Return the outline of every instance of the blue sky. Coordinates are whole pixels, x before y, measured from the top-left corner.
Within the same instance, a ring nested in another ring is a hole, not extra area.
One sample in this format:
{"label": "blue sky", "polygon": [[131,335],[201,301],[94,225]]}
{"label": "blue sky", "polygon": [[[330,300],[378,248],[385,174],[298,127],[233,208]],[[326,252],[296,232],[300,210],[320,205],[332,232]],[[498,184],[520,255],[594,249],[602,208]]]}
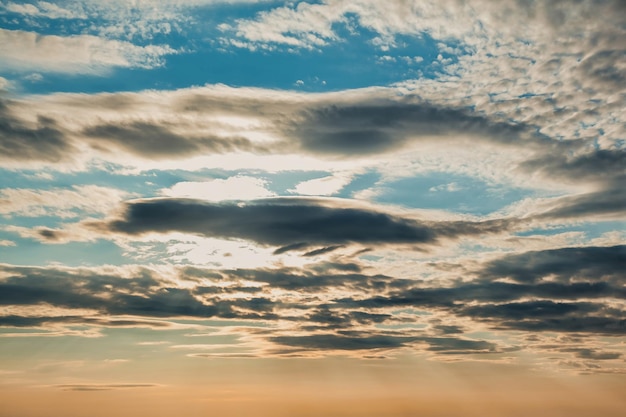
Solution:
{"label": "blue sky", "polygon": [[7,416],[43,416],[36,403],[63,415],[112,415],[126,406],[153,417],[178,409],[186,415],[206,415],[206,406],[223,415],[415,415],[440,416],[466,409],[469,416],[558,415],[620,415],[624,406],[626,223],[625,89],[624,4],[616,0],[549,1],[425,0],[222,1],[218,0],[2,1],[0,7],[0,379]]}
{"label": "blue sky", "polygon": [[[331,26],[341,40],[321,48],[295,50],[277,45],[271,50],[229,47],[220,26],[262,13],[267,4],[233,4],[217,2],[213,5],[181,7],[190,15],[178,16],[181,20],[171,24],[157,15],[155,21],[147,20],[142,23],[148,27],[149,34],[117,33],[111,38],[143,47],[154,45],[171,47],[171,54],[167,54],[167,66],[162,62],[147,69],[143,66],[111,69],[111,76],[76,77],[74,73],[48,73],[45,78],[31,77],[9,69],[5,74],[10,77],[25,78],[20,87],[24,93],[138,91],[148,89],[173,89],[220,83],[236,86],[249,86],[310,91],[334,91],[378,85],[382,86],[416,77],[434,77],[444,67],[437,64],[438,56],[455,61],[457,56],[441,50],[442,44],[425,33],[397,36],[393,50],[380,50],[372,54],[372,39],[376,39],[376,33],[357,24],[355,16]],[[36,29],[38,34],[45,36],[78,36],[97,33],[99,28],[121,23],[107,19],[101,9],[107,7],[88,3],[85,7],[94,7],[94,18],[53,18],[43,13],[28,16],[18,12],[8,3],[1,18],[5,29],[15,30]],[[128,6],[124,10],[130,21],[141,22],[144,4],[136,8]],[[159,30],[166,23],[168,28]]]}

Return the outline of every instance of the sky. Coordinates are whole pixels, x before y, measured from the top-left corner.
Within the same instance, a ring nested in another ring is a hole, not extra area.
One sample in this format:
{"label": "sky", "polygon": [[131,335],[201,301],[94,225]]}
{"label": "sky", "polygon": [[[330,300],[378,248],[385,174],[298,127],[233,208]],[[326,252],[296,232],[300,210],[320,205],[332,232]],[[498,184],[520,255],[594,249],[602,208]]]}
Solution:
{"label": "sky", "polygon": [[323,0],[319,1],[191,0],[29,1],[0,0],[0,417],[148,416],[405,417],[621,416],[626,405],[626,99],[626,2],[619,0]]}

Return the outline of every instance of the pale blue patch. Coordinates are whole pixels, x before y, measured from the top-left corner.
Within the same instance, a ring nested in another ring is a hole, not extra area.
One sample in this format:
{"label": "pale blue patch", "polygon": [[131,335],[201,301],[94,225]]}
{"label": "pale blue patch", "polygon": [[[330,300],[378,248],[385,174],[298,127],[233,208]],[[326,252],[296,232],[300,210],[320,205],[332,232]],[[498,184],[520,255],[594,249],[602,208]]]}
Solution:
{"label": "pale blue patch", "polygon": [[[158,190],[169,187],[180,181],[188,181],[196,174],[186,171],[178,170],[164,171],[152,170],[130,175],[118,174],[122,169],[122,167],[112,165],[106,170],[93,170],[70,173],[30,170],[12,171],[0,169],[0,180],[1,188],[13,188],[47,190],[59,188],[64,189],[73,189],[71,187],[92,185],[117,189],[132,193],[136,193],[145,197],[156,195]],[[43,173],[49,173],[51,178],[42,178],[37,175]]]}
{"label": "pale blue patch", "polygon": [[486,215],[494,212],[524,198],[535,195],[534,191],[528,189],[510,188],[503,185],[489,184],[475,178],[445,173],[430,173],[418,177],[406,178],[391,182],[382,184],[374,188],[375,194],[373,198],[375,202],[398,205],[409,208],[432,209],[438,209],[477,215]]}
{"label": "pale blue patch", "polygon": [[123,256],[122,250],[112,242],[103,240],[95,242],[75,242],[64,244],[44,244],[32,239],[21,238],[16,235],[1,233],[0,238],[5,235],[7,240],[15,241],[16,246],[0,247],[0,263],[9,263],[15,265],[23,265],[42,266],[54,263],[59,263],[69,266],[96,266],[106,264],[117,265],[137,263],[131,259]]}
{"label": "pale blue patch", "polygon": [[362,255],[358,257],[360,259],[372,262],[377,262],[384,258],[383,256],[367,255]]}
{"label": "pale blue patch", "polygon": [[[155,329],[137,327],[127,328],[103,328],[98,329],[106,337],[81,337],[77,335],[69,340],[65,337],[34,336],[24,337],[3,337],[0,346],[0,358],[11,358],[11,362],[22,364],[34,361],[62,361],[67,359],[93,361],[108,361],[116,359],[137,360],[147,361],[156,359],[163,360],[167,357],[171,362],[172,356],[170,345],[189,343],[189,339],[183,337],[190,329],[168,329],[167,327]],[[8,328],[0,329],[0,333],[48,333],[49,331],[38,329],[25,329]],[[97,326],[66,326],[75,330],[86,330]],[[164,340],[169,343],[164,345],[140,345],[146,342],[159,342]],[[182,350],[179,353],[182,358],[188,351]],[[117,366],[128,366],[123,363]],[[67,350],[70,345],[72,350]],[[2,364],[6,367],[6,362]]]}
{"label": "pale blue patch", "polygon": [[419,316],[428,316],[432,315],[432,313],[428,311],[413,309],[415,308],[403,308],[405,309],[392,310],[390,314],[394,315],[405,314],[409,314]]}
{"label": "pale blue patch", "polygon": [[348,198],[353,198],[358,192],[366,190],[372,188],[381,179],[381,175],[377,172],[373,171],[368,171],[368,172],[361,174],[355,176],[350,183],[343,188],[337,195],[337,197]]}

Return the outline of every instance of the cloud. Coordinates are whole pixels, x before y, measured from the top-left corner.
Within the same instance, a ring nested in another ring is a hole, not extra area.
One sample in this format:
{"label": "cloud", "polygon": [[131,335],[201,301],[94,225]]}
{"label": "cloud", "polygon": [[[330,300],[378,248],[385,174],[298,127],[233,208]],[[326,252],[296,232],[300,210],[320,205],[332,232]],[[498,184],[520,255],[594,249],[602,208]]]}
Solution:
{"label": "cloud", "polygon": [[[258,355],[322,354],[329,352],[353,352],[357,355],[374,350],[392,351],[406,349],[440,355],[467,355],[509,352],[522,349],[551,352],[554,348],[533,344],[527,346],[511,344],[509,331],[524,331],[574,334],[586,341],[583,346],[578,339],[559,344],[559,349],[580,359],[602,361],[620,358],[620,353],[603,350],[596,337],[623,335],[626,329],[620,300],[626,300],[621,281],[607,281],[604,276],[591,277],[578,273],[573,269],[560,271],[572,277],[561,281],[512,283],[499,281],[510,277],[506,274],[486,277],[478,269],[465,275],[465,280],[439,278],[426,280],[396,278],[392,276],[356,273],[349,270],[321,268],[314,265],[296,268],[239,269],[217,270],[194,267],[154,268],[137,267],[77,268],[46,267],[42,268],[1,265],[0,271],[0,326],[54,330],[51,335],[63,335],[74,326],[125,328],[145,327],[165,331],[176,327],[179,319],[194,319],[200,327],[207,319],[238,320],[229,328],[226,321],[220,327],[221,331],[232,331],[244,336],[245,341],[264,348]],[[492,334],[487,341],[474,338],[476,329]],[[240,319],[261,325],[250,330],[241,328]],[[613,265],[615,275],[623,268]],[[484,264],[483,269],[490,270],[490,261]],[[82,336],[94,336],[93,330]]]}
{"label": "cloud", "polygon": [[358,336],[354,337],[331,334],[316,334],[318,335],[296,336],[278,336],[271,339],[274,342],[283,345],[314,350],[351,350],[374,349],[392,349],[402,347],[415,339],[410,337],[394,336]]}
{"label": "cloud", "polygon": [[106,151],[108,147],[103,145],[112,145],[121,150],[150,159],[171,159],[194,155],[200,152],[215,153],[225,153],[238,150],[255,151],[262,151],[262,148],[253,146],[246,138],[212,136],[194,137],[174,133],[165,126],[143,122],[135,122],[128,125],[111,124],[107,125],[100,125],[86,128],[82,133],[88,138],[94,148]]}
{"label": "cloud", "polygon": [[416,220],[366,208],[342,207],[332,200],[311,200],[292,198],[279,198],[238,203],[234,202],[210,203],[202,200],[161,198],[133,201],[126,204],[120,218],[102,222],[86,222],[85,227],[99,233],[120,233],[128,235],[139,235],[153,232],[162,233],[177,231],[209,237],[250,240],[260,244],[282,247],[277,253],[322,245],[328,251],[334,246],[355,243],[366,245],[393,244],[416,245],[438,243],[439,239],[454,239],[463,236],[503,232],[514,225],[506,219],[480,222],[462,221],[437,222]]}
{"label": "cloud", "polygon": [[[395,88],[376,88],[335,93],[311,94],[218,86],[209,86],[174,91],[81,95],[69,94],[7,101],[2,113],[5,119],[3,141],[10,157],[2,164],[13,167],[33,165],[34,161],[46,162],[58,170],[100,159],[142,169],[198,169],[208,165],[230,169],[237,167],[275,171],[299,169],[328,169],[333,175],[300,184],[294,189],[301,194],[329,195],[337,191],[359,172],[368,169],[378,171],[384,177],[396,178],[426,171],[450,172],[481,177],[488,181],[558,190],[585,187],[584,192],[602,192],[606,196],[596,211],[601,215],[603,210],[614,216],[622,198],[616,185],[624,175],[620,165],[624,153],[616,149],[593,150],[585,140],[558,141],[537,132],[537,126],[523,122],[500,120],[501,115],[477,111],[466,105],[438,102],[441,91],[433,93],[433,99],[425,100],[413,93],[399,96]],[[567,201],[553,200],[552,204],[534,211],[546,212]],[[474,150],[471,157],[465,151],[469,146]],[[589,195],[590,200],[599,200],[597,195]]]}
{"label": "cloud", "polygon": [[294,126],[285,129],[300,139],[302,149],[316,153],[347,156],[377,154],[399,149],[412,143],[435,138],[448,138],[461,136],[461,140],[471,138],[475,140],[488,140],[503,144],[514,142],[531,136],[528,128],[522,125],[514,125],[496,122],[467,110],[442,107],[426,103],[412,103],[408,101],[372,101],[372,102],[324,104],[306,110],[303,119],[298,118]]}
{"label": "cloud", "polygon": [[245,176],[237,176],[224,179],[217,179],[201,182],[180,182],[167,189],[160,191],[164,196],[180,198],[195,198],[210,201],[235,200],[243,200],[273,197],[275,194],[266,188],[267,182],[257,178]]}
{"label": "cloud", "polygon": [[37,161],[56,162],[67,160],[75,150],[54,120],[39,115],[35,123],[28,124],[20,120],[11,112],[9,103],[0,99],[0,161]]}
{"label": "cloud", "polygon": [[11,2],[0,6],[12,13],[37,17],[42,17],[50,19],[86,19],[87,17],[80,5],[75,3],[69,8],[64,8],[52,3],[45,1],[40,1],[35,4],[18,4]]}
{"label": "cloud", "polygon": [[329,196],[337,193],[352,181],[352,175],[347,175],[335,174],[330,176],[314,179],[302,182],[296,185],[294,189],[289,191],[302,195],[306,195]]}
{"label": "cloud", "polygon": [[[73,309],[90,308],[109,315],[132,315],[152,317],[170,317],[174,316],[209,317],[216,315],[219,309],[211,305],[206,305],[194,298],[188,290],[173,288],[162,288],[160,283],[146,271],[141,275],[128,279],[119,276],[99,274],[83,270],[71,272],[31,268],[4,268],[4,272],[10,274],[0,285],[3,289],[0,299],[0,305],[26,305],[46,303],[55,306]],[[29,325],[44,321],[65,320],[76,322],[78,318],[53,318],[47,319],[32,317],[27,320],[35,321]],[[82,317],[78,321],[89,323],[90,319]]]}
{"label": "cloud", "polygon": [[521,283],[548,282],[576,282],[581,280],[605,281],[620,284],[625,283],[623,272],[626,268],[626,246],[621,245],[609,247],[591,247],[563,248],[507,255],[488,263],[479,273],[484,279],[509,278]]}
{"label": "cloud", "polygon": [[560,152],[534,159],[529,160],[521,164],[520,168],[529,172],[534,175],[541,174],[544,176],[555,176],[564,181],[573,182],[581,180],[588,183],[597,183],[604,184],[607,182],[623,181],[626,176],[626,151],[622,149],[601,149],[589,152],[577,154],[573,156],[568,151]]}
{"label": "cloud", "polygon": [[618,352],[605,352],[597,351],[593,349],[585,348],[566,348],[560,350],[563,352],[571,352],[575,353],[578,358],[586,359],[599,360],[609,360],[620,359],[622,356],[622,354]]}
{"label": "cloud", "polygon": [[446,184],[442,184],[438,186],[434,186],[430,188],[429,187],[429,192],[439,192],[443,191],[452,192],[458,191],[462,189],[456,182]]}
{"label": "cloud", "polygon": [[153,68],[163,65],[163,56],[175,53],[170,47],[153,45],[139,46],[124,41],[110,40],[90,35],[76,35],[64,37],[53,35],[42,35],[34,32],[0,29],[0,61],[5,69],[21,71],[32,71],[77,74],[102,74],[115,67],[146,68]]}
{"label": "cloud", "polygon": [[398,334],[384,335],[340,335],[330,333],[326,334],[320,334],[297,336],[282,336],[272,337],[272,341],[282,345],[309,350],[342,350],[346,351],[380,349],[384,350],[408,347],[416,343],[424,343],[428,345],[427,351],[436,352],[440,354],[467,354],[490,353],[498,352],[496,343],[480,340],[474,340],[450,337],[403,336]]}
{"label": "cloud", "polygon": [[594,218],[603,219],[612,219],[621,220],[625,217],[623,208],[626,203],[626,191],[619,185],[613,187],[609,187],[596,192],[586,193],[557,198],[547,202],[539,207],[541,211],[536,216],[537,219],[553,220],[576,219],[590,219]]}
{"label": "cloud", "polygon": [[[394,281],[392,277],[381,275],[370,276],[358,273],[352,273],[347,267],[345,272],[313,272],[308,270],[283,268],[281,269],[239,269],[227,271],[229,277],[238,279],[267,284],[270,288],[275,288],[299,292],[304,294],[313,293],[321,293],[326,289],[347,289],[357,292],[384,292],[392,288],[402,287],[407,288],[411,282],[404,280]],[[192,270],[185,269],[183,273],[184,277],[203,277],[207,274],[206,270]]]}
{"label": "cloud", "polygon": [[[555,308],[555,315],[546,314],[540,317],[531,317],[538,314],[536,310],[537,306],[527,306],[516,304],[511,305],[478,307],[466,312],[474,318],[492,323],[496,329],[510,329],[531,332],[545,332],[549,331],[556,332],[581,333],[619,336],[626,334],[626,320],[622,318],[624,312],[620,310],[610,315],[587,315],[584,308],[579,311],[579,305],[567,305]],[[528,308],[523,316],[518,313],[519,308]],[[571,309],[576,312],[569,314],[561,314]],[[500,318],[494,320],[494,316]]]}
{"label": "cloud", "polygon": [[[329,43],[343,41],[336,29],[342,25],[355,31],[362,28],[372,33],[372,41],[384,50],[394,48],[396,35],[428,35],[439,41],[456,39],[463,40],[473,46],[486,38],[492,40],[496,34],[507,39],[522,35],[524,39],[539,40],[548,33],[559,39],[576,31],[572,28],[584,23],[599,30],[604,22],[605,29],[618,24],[623,6],[620,1],[583,1],[566,5],[559,2],[542,1],[521,3],[513,1],[502,1],[497,3],[481,0],[474,0],[461,3],[453,1],[414,1],[392,0],[383,5],[374,0],[327,0],[321,3],[312,4],[306,3],[291,4],[259,13],[253,19],[237,19],[233,25],[224,25],[223,29],[235,37],[234,45],[251,48],[276,48],[282,45],[294,48],[321,48]],[[533,32],[524,31],[525,25],[532,26]],[[451,25],[450,20],[457,24]]]}
{"label": "cloud", "polygon": [[[169,323],[161,321],[150,320],[132,319],[102,318],[85,316],[78,314],[66,316],[34,316],[6,315],[0,316],[0,326],[9,327],[36,328],[44,328],[52,326],[65,325],[70,326],[74,325],[89,326],[95,326],[115,328],[148,328],[155,329],[171,327]],[[63,332],[58,335],[64,335]]]}
{"label": "cloud", "polygon": [[63,127],[65,141],[71,139],[83,149],[85,144],[108,160],[114,160],[118,152],[148,159],[175,159],[203,154],[253,152],[257,154],[273,153],[287,155],[301,154],[321,157],[334,156],[353,160],[383,153],[391,153],[420,144],[451,146],[476,142],[544,150],[548,144],[545,138],[536,137],[532,126],[494,121],[467,108],[459,108],[425,102],[414,96],[397,97],[395,89],[372,89],[348,91],[341,93],[310,94],[251,89],[238,89],[221,86],[213,86],[166,92],[152,92],[81,95],[65,94],[8,102],[4,113],[16,112],[31,120],[36,114]]}
{"label": "cloud", "polygon": [[67,218],[77,217],[83,213],[106,213],[131,194],[121,190],[93,185],[74,186],[69,189],[54,189],[44,190],[8,188],[0,189],[0,215],[7,216],[25,216],[29,217],[52,216]]}
{"label": "cloud", "polygon": [[187,0],[183,2],[176,0],[157,0],[150,2],[139,1],[130,3],[125,0],[109,0],[105,2],[90,0],[65,0],[61,2],[33,1],[29,4],[22,4],[15,2],[0,3],[0,10],[14,21],[28,26],[45,27],[50,25],[50,20],[54,20],[54,25],[61,31],[89,34],[109,39],[117,39],[134,40],[142,42],[153,40],[156,36],[167,36],[174,34],[187,36],[191,29],[207,23],[198,19],[198,10],[203,11],[219,4],[242,5],[259,2],[258,0]]}

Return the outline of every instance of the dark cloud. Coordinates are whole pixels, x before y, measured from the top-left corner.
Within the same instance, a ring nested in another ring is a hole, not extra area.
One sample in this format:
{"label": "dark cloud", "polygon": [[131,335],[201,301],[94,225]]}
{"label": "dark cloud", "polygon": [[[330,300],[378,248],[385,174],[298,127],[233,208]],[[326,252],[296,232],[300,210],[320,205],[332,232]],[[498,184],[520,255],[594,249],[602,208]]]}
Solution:
{"label": "dark cloud", "polygon": [[122,220],[113,221],[107,226],[113,231],[135,234],[154,231],[158,232],[181,231],[200,234],[212,237],[239,238],[252,240],[260,243],[280,246],[293,245],[286,249],[300,248],[304,245],[357,242],[362,243],[421,243],[435,241],[435,235],[429,228],[412,221],[377,212],[350,208],[334,208],[311,204],[297,200],[263,200],[253,203],[240,204],[230,203],[215,204],[198,200],[178,199],[156,199],[132,202],[128,204],[125,216]]}
{"label": "dark cloud", "polygon": [[515,320],[505,319],[496,323],[492,321],[495,328],[502,329],[511,329],[532,332],[540,332],[544,331],[578,333],[610,335],[622,336],[626,334],[626,319],[624,319],[624,313],[622,310],[618,316],[588,316],[584,315],[576,316],[553,317],[538,319]]}
{"label": "dark cloud", "polygon": [[247,151],[262,152],[266,150],[252,144],[248,139],[235,137],[227,138],[214,136],[202,137],[185,136],[174,133],[166,126],[153,123],[141,122],[135,122],[128,124],[116,124],[100,125],[87,128],[82,132],[87,138],[94,138],[90,142],[94,148],[106,151],[111,151],[111,146],[121,149],[139,156],[156,159],[173,158],[195,155],[199,153],[224,153],[236,151]]}
{"label": "dark cloud", "polygon": [[307,252],[307,256],[329,252],[349,243],[372,244],[436,244],[439,238],[456,238],[460,236],[502,232],[511,226],[512,221],[504,219],[479,222],[460,221],[442,222],[423,222],[377,211],[358,208],[330,207],[313,200],[283,198],[242,203],[210,203],[205,201],[188,199],[157,199],[133,201],[126,204],[122,218],[104,223],[91,223],[87,226],[102,231],[120,232],[133,235],[151,232],[181,231],[211,237],[247,239],[264,245],[281,246],[274,253],[280,253],[317,246],[322,248]]}
{"label": "dark cloud", "polygon": [[326,105],[306,110],[301,117],[295,119],[294,126],[286,128],[286,133],[291,137],[297,137],[304,150],[316,153],[349,156],[380,153],[397,149],[411,141],[426,137],[468,135],[475,138],[507,143],[530,137],[531,130],[528,126],[500,123],[466,109],[460,109],[441,107],[426,103],[418,104],[393,101],[382,101]]}
{"label": "dark cloud", "polygon": [[622,217],[626,208],[626,191],[623,185],[626,181],[626,151],[622,149],[598,150],[570,156],[575,149],[566,144],[557,146],[554,150],[539,158],[529,160],[521,164],[520,168],[527,173],[572,184],[578,184],[585,183],[594,185],[596,189],[590,192],[565,196],[554,199],[551,207],[534,217],[544,220],[548,219],[589,218],[589,216],[603,216]]}
{"label": "dark cloud", "polygon": [[386,293],[371,297],[358,299],[352,298],[343,298],[335,300],[335,304],[349,308],[380,308],[412,306],[418,308],[437,308],[458,311],[460,307],[466,303],[474,302],[489,303],[504,303],[527,297],[532,297],[551,300],[551,299],[574,300],[584,298],[599,299],[608,297],[626,299],[626,290],[618,286],[613,286],[608,283],[581,282],[568,284],[562,283],[519,284],[500,282],[461,283],[451,287],[424,287],[422,282],[400,281],[393,281],[385,285]]}
{"label": "dark cloud", "polygon": [[540,318],[562,318],[571,315],[586,315],[597,312],[602,309],[602,304],[586,303],[567,303],[542,300],[538,301],[521,302],[498,304],[487,304],[462,307],[456,310],[463,314],[475,317],[502,318],[517,320]]}
{"label": "dark cloud", "polygon": [[[562,248],[550,250],[537,251],[508,255],[488,263],[480,272],[481,277],[489,279],[508,277],[518,282],[537,282],[548,278],[564,282],[569,282],[575,280],[589,280],[598,281],[607,280],[626,284],[626,245],[619,245],[610,247],[582,247]],[[595,290],[602,290],[597,285]]]}
{"label": "dark cloud", "polygon": [[441,354],[461,354],[494,353],[498,351],[496,344],[491,342],[450,337],[406,336],[395,334],[365,335],[357,333],[338,334],[328,333],[297,336],[276,336],[269,339],[277,344],[309,350],[347,350],[394,349],[411,346],[417,343],[428,345],[427,350]]}
{"label": "dark cloud", "polygon": [[389,314],[380,314],[357,311],[350,311],[332,310],[326,307],[323,307],[316,310],[306,316],[306,320],[321,325],[309,326],[305,327],[306,329],[313,328],[339,329],[351,327],[358,324],[371,324],[384,322],[393,317]]}
{"label": "dark cloud", "polygon": [[448,354],[465,354],[488,353],[494,353],[498,351],[496,343],[480,340],[473,340],[450,337],[421,337],[416,340],[430,344],[427,350],[439,353]]}
{"label": "dark cloud", "polygon": [[[206,318],[218,316],[225,318],[275,318],[270,312],[272,308],[272,301],[257,298],[243,299],[233,302],[226,302],[216,298],[203,302],[201,298],[202,290],[197,295],[193,290],[172,287],[154,278],[148,270],[142,270],[130,279],[112,275],[101,275],[85,271],[75,274],[53,269],[23,268],[14,267],[3,270],[11,275],[0,282],[0,305],[36,305],[47,304],[59,307],[75,309],[82,308],[96,310],[99,314],[112,315],[130,315],[146,317],[173,317],[180,316],[200,318]],[[44,318],[15,318],[6,319],[20,326],[44,322]],[[91,319],[74,317],[58,318],[52,317],[47,322],[83,320],[87,325]]]}
{"label": "dark cloud", "polygon": [[464,333],[463,328],[459,326],[453,325],[436,325],[432,327],[434,329],[442,334],[446,335],[453,334],[460,334]]}
{"label": "dark cloud", "polygon": [[569,154],[573,149],[567,143],[563,144],[559,143],[551,154],[521,163],[520,168],[532,174],[541,174],[546,177],[556,177],[571,182],[596,182],[607,183],[626,175],[626,151],[621,149],[597,150],[573,156]]}
{"label": "dark cloud", "polygon": [[491,323],[494,327],[530,331],[580,332],[581,333],[613,334],[617,335],[626,333],[626,321],[623,310],[609,307],[601,301],[597,302],[559,302],[548,300],[538,300],[536,301],[521,301],[498,304],[490,303],[468,306],[460,306],[453,309],[455,314],[467,316],[475,320]]}
{"label": "dark cloud", "polygon": [[277,255],[296,250],[306,249],[310,246],[308,243],[302,242],[299,242],[287,245],[277,248],[272,254]]}
{"label": "dark cloud", "polygon": [[282,268],[280,269],[242,269],[227,271],[226,278],[235,278],[268,284],[272,288],[277,288],[304,293],[311,292],[318,292],[324,289],[333,288],[343,288],[358,292],[367,291],[387,291],[391,285],[397,286],[408,285],[413,281],[405,280],[399,280],[383,275],[368,275],[356,273],[346,273],[310,272],[305,269],[294,269]]}
{"label": "dark cloud", "polygon": [[296,336],[278,336],[269,338],[271,341],[282,345],[301,348],[309,350],[352,350],[375,349],[393,349],[401,347],[414,340],[412,337],[398,336],[375,335],[371,336],[347,336],[332,334],[312,334],[314,335]]}
{"label": "dark cloud", "polygon": [[606,352],[598,351],[594,349],[586,348],[563,348],[558,350],[561,352],[568,352],[575,353],[577,357],[582,359],[601,360],[612,360],[621,358],[622,354],[618,352]]}
{"label": "dark cloud", "polygon": [[343,245],[332,245],[334,246],[329,246],[317,249],[304,253],[303,256],[308,257],[315,256],[331,252],[344,247]]}
{"label": "dark cloud", "polygon": [[5,101],[0,98],[0,158],[9,161],[36,161],[59,162],[67,159],[73,148],[62,131],[52,119],[46,117],[38,116],[36,124],[30,125],[14,116]]}
{"label": "dark cloud", "polygon": [[76,316],[55,316],[51,317],[41,316],[27,316],[9,315],[7,316],[0,316],[0,326],[13,327],[23,327],[30,328],[43,327],[56,324],[68,325],[89,325],[107,327],[136,327],[165,328],[170,327],[171,324],[161,321],[99,318],[94,317]]}
{"label": "dark cloud", "polygon": [[[600,218],[610,218],[623,219],[624,213],[626,209],[626,189],[619,185],[604,188],[600,191],[558,198],[554,202],[556,206],[543,213],[536,216],[535,219],[546,220],[560,220],[574,218],[590,220],[596,216]],[[626,182],[626,175],[624,179]]]}
{"label": "dark cloud", "polygon": [[356,263],[352,262],[338,262],[326,261],[311,265],[308,268],[318,273],[325,273],[334,271],[357,272],[361,272],[362,269],[361,266]]}

